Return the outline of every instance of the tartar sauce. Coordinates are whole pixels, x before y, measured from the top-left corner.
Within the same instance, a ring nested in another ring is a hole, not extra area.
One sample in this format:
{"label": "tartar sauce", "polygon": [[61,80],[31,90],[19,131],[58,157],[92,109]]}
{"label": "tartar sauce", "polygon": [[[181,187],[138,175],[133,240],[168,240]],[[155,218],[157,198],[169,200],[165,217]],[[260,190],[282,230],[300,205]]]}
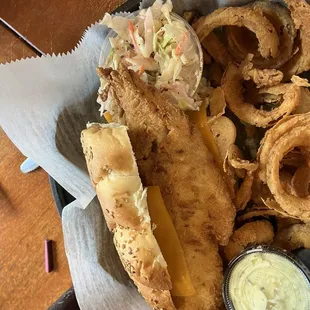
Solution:
{"label": "tartar sauce", "polygon": [[300,269],[286,258],[272,253],[251,253],[246,256],[237,263],[233,269],[229,281],[229,295],[235,310],[310,310],[310,287],[307,279]]}

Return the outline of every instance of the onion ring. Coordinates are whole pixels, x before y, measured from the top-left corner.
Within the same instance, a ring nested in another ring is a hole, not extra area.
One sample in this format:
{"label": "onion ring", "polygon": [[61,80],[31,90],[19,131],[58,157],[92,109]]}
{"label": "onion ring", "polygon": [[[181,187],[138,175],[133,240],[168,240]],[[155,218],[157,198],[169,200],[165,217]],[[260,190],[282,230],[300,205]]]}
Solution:
{"label": "onion ring", "polygon": [[266,90],[268,92],[274,92],[278,94],[283,93],[283,101],[281,105],[271,111],[268,111],[256,109],[256,107],[249,103],[245,102],[243,92],[243,78],[238,68],[235,64],[231,63],[227,68],[222,79],[222,87],[224,91],[227,104],[231,111],[241,120],[257,127],[267,127],[272,125],[276,121],[285,115],[291,114],[299,103],[301,95],[300,87],[294,84],[281,84],[277,86],[271,87]]}
{"label": "onion ring", "polygon": [[247,172],[251,172],[252,173],[257,170],[258,166],[259,165],[255,162],[251,162],[248,160],[243,159],[243,155],[241,151],[236,144],[231,144],[227,152],[224,160],[223,167],[224,172],[228,172],[230,167],[234,168],[236,176],[240,178],[245,178]]}
{"label": "onion ring", "polygon": [[299,224],[304,224],[304,222],[299,219],[287,217],[277,217],[276,222],[277,227],[277,231],[279,232],[292,226],[292,225]]}
{"label": "onion ring", "polygon": [[291,215],[295,216],[302,219],[310,219],[310,198],[300,198],[292,195],[284,191],[283,186],[282,188],[279,173],[280,163],[285,154],[295,147],[302,146],[310,147],[310,129],[307,125],[302,127],[297,127],[286,133],[277,140],[270,153],[266,168],[266,178],[267,184],[276,201],[284,211]]}
{"label": "onion ring", "polygon": [[270,244],[273,242],[274,234],[273,226],[269,221],[265,220],[260,220],[262,221],[257,221],[245,224],[235,231],[231,237],[228,245],[224,247],[224,251],[227,261],[230,261],[232,259],[245,249],[248,245],[263,244]]}
{"label": "onion ring", "polygon": [[286,229],[284,229],[278,232],[275,237],[274,244],[275,245],[285,249],[289,251],[291,251],[298,248],[303,248],[310,249],[310,225],[309,223],[307,224],[295,224],[290,227]]}
{"label": "onion ring", "polygon": [[256,218],[263,217],[268,218],[272,216],[275,217],[282,217],[282,214],[279,214],[276,210],[270,209],[265,206],[256,206],[254,207],[242,214],[237,216],[236,219],[237,224],[241,225],[240,224],[245,222],[250,221]]}
{"label": "onion ring", "polygon": [[199,19],[193,26],[201,42],[203,42],[214,29],[223,26],[232,26],[245,27],[256,34],[259,44],[259,51],[263,58],[276,57],[278,53],[279,42],[279,38],[275,29],[268,19],[263,16],[261,12],[255,11],[246,7],[225,7],[216,10],[212,13]]}
{"label": "onion ring", "polygon": [[244,210],[248,202],[250,201],[252,193],[252,187],[254,178],[253,173],[249,172],[247,172],[246,176],[243,181],[241,185],[236,194],[236,196],[234,202],[235,208],[236,206],[236,211],[239,211]]}
{"label": "onion ring", "polygon": [[274,69],[261,69],[255,68],[253,62],[252,62],[254,55],[252,54],[248,54],[245,59],[240,65],[240,70],[243,76],[244,80],[252,80],[256,85],[259,88],[267,86],[274,86],[278,84],[282,81],[283,77],[283,73],[281,71]]}
{"label": "onion ring", "polygon": [[301,88],[301,96],[300,105],[295,109],[294,114],[303,114],[309,112],[310,112],[310,91],[306,88]]}
{"label": "onion ring", "polygon": [[310,113],[299,115],[292,115],[285,118],[280,121],[271,129],[267,131],[264,137],[261,142],[261,145],[258,151],[257,160],[259,163],[258,175],[261,180],[266,184],[266,168],[272,148],[277,140],[287,132],[298,126],[303,126],[310,125]]}
{"label": "onion ring", "polygon": [[253,172],[258,169],[258,164],[256,163],[251,163],[250,161],[238,158],[228,158],[228,160],[231,166],[236,169],[244,169],[248,171]]}
{"label": "onion ring", "polygon": [[[271,193],[269,187],[265,184],[257,177],[255,177],[254,180],[252,188],[252,201],[258,205],[262,204],[262,203],[269,209],[278,213],[278,215],[284,217],[288,217],[298,219],[298,218],[289,214],[281,208],[279,204],[274,200],[274,198]],[[254,175],[257,176],[257,174]]]}
{"label": "onion ring", "polygon": [[242,168],[243,169],[236,169],[236,168],[232,166],[231,161],[234,160],[240,159],[241,160],[244,158],[242,153],[238,146],[237,146],[234,144],[232,144],[228,149],[226,153],[225,158],[223,164],[223,169],[225,173],[228,173],[229,171],[233,171],[233,174],[240,178],[244,179],[246,175],[246,171]]}
{"label": "onion ring", "polygon": [[274,199],[268,198],[265,201],[262,197],[261,199],[265,205],[267,207],[271,210],[277,211],[276,212],[284,217],[298,219],[297,217],[289,215],[286,211],[283,210],[280,206]]}
{"label": "onion ring", "polygon": [[291,185],[294,192],[295,196],[299,197],[304,198],[309,196],[309,192],[310,174],[310,167],[305,162],[304,164],[297,168],[297,169],[291,181]]}
{"label": "onion ring", "polygon": [[310,87],[309,81],[306,79],[300,77],[296,75],[293,75],[291,79],[292,82],[297,85],[303,87]]}
{"label": "onion ring", "polygon": [[284,79],[288,80],[295,74],[301,73],[310,69],[310,29],[308,25],[310,13],[310,5],[304,0],[285,0],[290,10],[296,29],[299,29],[300,35],[300,47],[298,51],[281,69],[284,73]]}
{"label": "onion ring", "polygon": [[211,130],[218,147],[220,154],[222,162],[224,162],[227,152],[231,145],[235,143],[237,133],[236,128],[233,122],[228,118],[224,116],[221,116],[216,119],[210,124],[210,128]]}
{"label": "onion ring", "polygon": [[288,9],[282,5],[277,3],[273,3],[269,1],[256,1],[246,6],[256,11],[261,11],[263,15],[269,20],[274,27],[280,40],[279,53],[275,58],[263,59],[260,54],[248,44],[253,42],[253,38],[248,35],[249,31],[244,31],[244,29],[235,27],[226,27],[225,31],[230,53],[234,56],[236,60],[240,62],[245,58],[248,53],[253,53],[254,55],[253,64],[259,68],[274,68],[276,69],[280,67],[292,57],[294,45],[294,40],[296,36],[296,30]]}

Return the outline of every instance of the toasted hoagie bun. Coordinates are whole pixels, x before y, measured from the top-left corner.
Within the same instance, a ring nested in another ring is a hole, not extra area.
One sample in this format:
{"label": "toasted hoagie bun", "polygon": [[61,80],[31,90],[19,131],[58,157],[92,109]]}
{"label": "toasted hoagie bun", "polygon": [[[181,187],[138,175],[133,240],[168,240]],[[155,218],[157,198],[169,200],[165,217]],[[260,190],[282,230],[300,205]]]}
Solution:
{"label": "toasted hoagie bun", "polygon": [[155,309],[175,309],[170,292],[172,285],[166,262],[162,254],[153,232],[146,199],[146,192],[143,188],[139,175],[137,166],[126,127],[115,124],[94,124],[88,124],[88,128],[82,131],[81,140],[91,180],[95,188],[106,220],[109,228],[114,234],[114,242],[123,265],[125,269],[151,307]]}

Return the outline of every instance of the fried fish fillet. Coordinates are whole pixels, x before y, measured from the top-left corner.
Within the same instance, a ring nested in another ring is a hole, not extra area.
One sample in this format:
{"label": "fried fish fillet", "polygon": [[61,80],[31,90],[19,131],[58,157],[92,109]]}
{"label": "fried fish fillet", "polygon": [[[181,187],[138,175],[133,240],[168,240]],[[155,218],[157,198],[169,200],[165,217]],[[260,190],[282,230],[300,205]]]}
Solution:
{"label": "fried fish fillet", "polygon": [[179,309],[220,309],[221,305],[222,262],[218,252],[218,241],[222,244],[226,244],[232,232],[234,223],[235,211],[224,181],[201,137],[200,133],[196,127],[188,121],[187,116],[176,106],[171,103],[157,90],[141,81],[137,74],[123,67],[118,72],[110,69],[98,69],[99,75],[104,76],[107,83],[106,90],[114,103],[122,109],[123,115],[114,114],[113,120],[117,122],[120,118],[125,120],[136,157],[141,178],[145,186],[156,185],[160,187],[166,206],[174,222],[197,294],[193,297],[177,298],[177,303],[181,305]]}

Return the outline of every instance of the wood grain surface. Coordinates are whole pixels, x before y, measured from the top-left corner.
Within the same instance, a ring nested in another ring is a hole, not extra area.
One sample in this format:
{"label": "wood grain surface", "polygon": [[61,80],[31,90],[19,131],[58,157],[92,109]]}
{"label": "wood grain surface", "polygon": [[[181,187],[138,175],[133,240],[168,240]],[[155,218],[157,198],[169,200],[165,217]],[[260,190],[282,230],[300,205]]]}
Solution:
{"label": "wood grain surface", "polygon": [[[65,291],[72,285],[64,249],[60,217],[57,213],[50,189],[46,172],[40,169],[25,175],[21,173],[19,167],[25,158],[11,142],[0,128],[0,309],[7,310],[38,310],[46,309]],[[29,47],[0,24],[0,64],[25,57],[31,57],[36,55]],[[54,251],[55,271],[49,274],[45,273],[44,264],[44,238],[54,239]]]}
{"label": "wood grain surface", "polygon": [[8,63],[9,62],[27,57],[31,57],[36,56],[35,52],[34,52],[16,36],[10,31],[4,27],[4,25],[0,23],[0,64]]}
{"label": "wood grain surface", "polygon": [[[0,245],[0,310],[47,309],[56,299],[72,285],[64,250],[60,219],[56,210],[49,187],[47,174],[41,169],[24,176],[18,168],[25,158],[10,141],[0,127],[0,228],[1,232]],[[0,17],[24,36],[45,53],[55,53],[66,52],[75,47],[84,31],[87,27],[102,17],[106,11],[112,11],[125,1],[121,0],[106,0],[102,1],[88,0],[56,0],[52,1],[24,0],[2,0],[0,4]],[[0,24],[0,63],[4,63],[27,57],[31,57],[37,55],[25,43]],[[54,239],[56,270],[50,274],[46,274],[44,268],[44,238]]]}
{"label": "wood grain surface", "polygon": [[105,12],[113,10],[124,2],[124,0],[69,0],[65,1],[61,0],[46,1],[32,0],[2,0],[0,3],[0,17],[2,18],[45,53],[56,53],[65,52],[75,47],[84,31],[88,26],[102,18]]}

